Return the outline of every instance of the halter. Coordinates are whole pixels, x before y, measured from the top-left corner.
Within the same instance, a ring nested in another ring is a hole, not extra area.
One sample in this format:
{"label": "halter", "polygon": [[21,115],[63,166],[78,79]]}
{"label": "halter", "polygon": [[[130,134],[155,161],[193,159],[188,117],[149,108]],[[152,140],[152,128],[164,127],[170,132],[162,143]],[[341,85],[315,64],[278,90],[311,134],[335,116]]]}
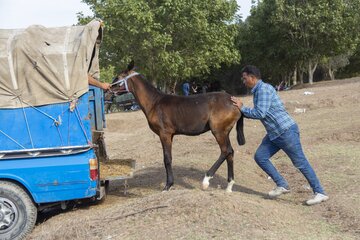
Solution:
{"label": "halter", "polygon": [[118,84],[120,84],[121,87],[124,83],[125,84],[125,88],[126,92],[129,92],[127,81],[129,79],[134,76],[139,75],[139,73],[135,72],[129,75],[124,78],[120,79],[115,82],[109,85],[112,86]]}

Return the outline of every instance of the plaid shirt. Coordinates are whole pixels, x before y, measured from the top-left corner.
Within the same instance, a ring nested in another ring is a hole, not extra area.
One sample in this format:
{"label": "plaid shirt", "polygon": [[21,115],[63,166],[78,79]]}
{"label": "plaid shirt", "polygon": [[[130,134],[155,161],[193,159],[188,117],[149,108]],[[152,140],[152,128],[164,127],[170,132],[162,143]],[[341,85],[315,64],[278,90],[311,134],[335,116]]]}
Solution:
{"label": "plaid shirt", "polygon": [[270,84],[265,83],[260,79],[251,91],[254,96],[253,100],[254,108],[242,107],[241,110],[245,117],[253,119],[260,119],[264,126],[270,139],[270,140],[274,140],[292,126],[295,122],[286,111],[282,102],[275,90]]}

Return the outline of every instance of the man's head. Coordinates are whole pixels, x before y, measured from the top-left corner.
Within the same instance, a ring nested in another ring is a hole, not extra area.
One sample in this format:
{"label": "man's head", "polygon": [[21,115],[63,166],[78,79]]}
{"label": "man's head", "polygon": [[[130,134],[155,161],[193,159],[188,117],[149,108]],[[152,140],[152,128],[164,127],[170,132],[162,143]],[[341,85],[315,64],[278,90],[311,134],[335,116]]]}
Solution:
{"label": "man's head", "polygon": [[252,65],[246,65],[241,71],[242,75],[242,79],[244,83],[247,87],[253,88],[256,84],[259,79],[261,79],[261,75],[260,70],[256,67]]}

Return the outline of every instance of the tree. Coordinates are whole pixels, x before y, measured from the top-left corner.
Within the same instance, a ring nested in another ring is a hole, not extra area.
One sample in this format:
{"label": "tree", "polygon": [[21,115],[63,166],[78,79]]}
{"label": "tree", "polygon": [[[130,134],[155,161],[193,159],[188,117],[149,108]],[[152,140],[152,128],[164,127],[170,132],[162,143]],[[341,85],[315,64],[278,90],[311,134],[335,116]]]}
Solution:
{"label": "tree", "polygon": [[350,63],[349,60],[349,56],[350,58],[351,54],[343,54],[329,58],[325,58],[324,61],[324,66],[327,68],[330,79],[333,80],[335,79],[335,74],[338,70],[338,69],[342,68],[346,66]]}
{"label": "tree", "polygon": [[352,52],[359,38],[359,1],[341,0],[327,1],[329,0],[264,0],[259,2],[253,8],[250,16],[240,30],[241,39],[239,48],[243,58],[247,62],[253,63],[264,69],[263,72],[268,76],[270,81],[276,82],[279,77],[283,80],[287,80],[293,74],[293,82],[296,83],[298,76],[301,80],[305,69],[309,78],[309,82],[313,83],[313,75],[319,63],[324,59],[332,59],[340,55]]}
{"label": "tree", "polygon": [[359,76],[360,74],[360,42],[355,52],[349,59],[349,65],[340,69],[337,75],[339,75],[339,77],[350,77]]}
{"label": "tree", "polygon": [[344,54],[354,49],[356,40],[359,33],[351,29],[358,29],[358,23],[354,21],[359,10],[358,5],[355,1],[341,0],[335,0],[331,1],[325,0],[276,0],[277,9],[279,9],[276,14],[274,20],[281,28],[287,31],[286,35],[289,45],[292,49],[297,49],[296,57],[307,67],[309,83],[313,83],[313,75],[320,60],[325,57],[330,58]]}
{"label": "tree", "polygon": [[[234,44],[234,40],[237,33],[235,25],[231,23],[234,18],[237,6],[235,0],[213,0],[209,1],[197,0],[155,0],[151,1],[139,0],[84,0],[92,9],[96,17],[102,19],[105,23],[105,29],[104,40],[100,55],[100,60],[104,67],[111,65],[124,68],[130,60],[134,59],[136,64],[141,67],[141,72],[158,84],[164,85],[173,84],[177,81],[209,72],[211,68],[219,68],[223,63],[228,64],[239,61],[240,56]],[[86,22],[89,18],[79,15],[80,22]]]}
{"label": "tree", "polygon": [[266,78],[268,82],[275,84],[287,79],[292,73],[296,64],[296,53],[295,49],[291,49],[290,45],[287,41],[286,34],[286,30],[279,25],[276,20],[276,14],[279,10],[275,0],[270,0],[266,1],[260,1],[252,7],[251,14],[244,23],[239,23],[239,48],[242,55],[242,60],[244,64],[253,64],[258,66],[262,70],[262,75]]}

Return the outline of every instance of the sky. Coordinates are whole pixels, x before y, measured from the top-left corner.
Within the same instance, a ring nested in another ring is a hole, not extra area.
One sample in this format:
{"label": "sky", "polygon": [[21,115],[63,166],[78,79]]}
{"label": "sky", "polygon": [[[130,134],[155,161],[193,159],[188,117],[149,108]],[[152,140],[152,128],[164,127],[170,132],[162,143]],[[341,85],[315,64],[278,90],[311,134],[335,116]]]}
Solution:
{"label": "sky", "polygon": [[[42,25],[46,27],[50,27],[69,26],[77,23],[77,12],[83,12],[85,16],[92,15],[92,13],[87,5],[79,0],[0,0],[0,29],[11,29],[24,28],[34,24]],[[243,15],[243,20],[248,16],[251,6],[251,0],[237,0],[238,5],[240,5],[240,9],[239,13]]]}
{"label": "sky", "polygon": [[244,20],[250,15],[251,4],[252,0],[237,0],[238,7],[239,5],[240,7],[240,8],[238,12],[239,13],[241,14],[243,18],[241,19]]}

